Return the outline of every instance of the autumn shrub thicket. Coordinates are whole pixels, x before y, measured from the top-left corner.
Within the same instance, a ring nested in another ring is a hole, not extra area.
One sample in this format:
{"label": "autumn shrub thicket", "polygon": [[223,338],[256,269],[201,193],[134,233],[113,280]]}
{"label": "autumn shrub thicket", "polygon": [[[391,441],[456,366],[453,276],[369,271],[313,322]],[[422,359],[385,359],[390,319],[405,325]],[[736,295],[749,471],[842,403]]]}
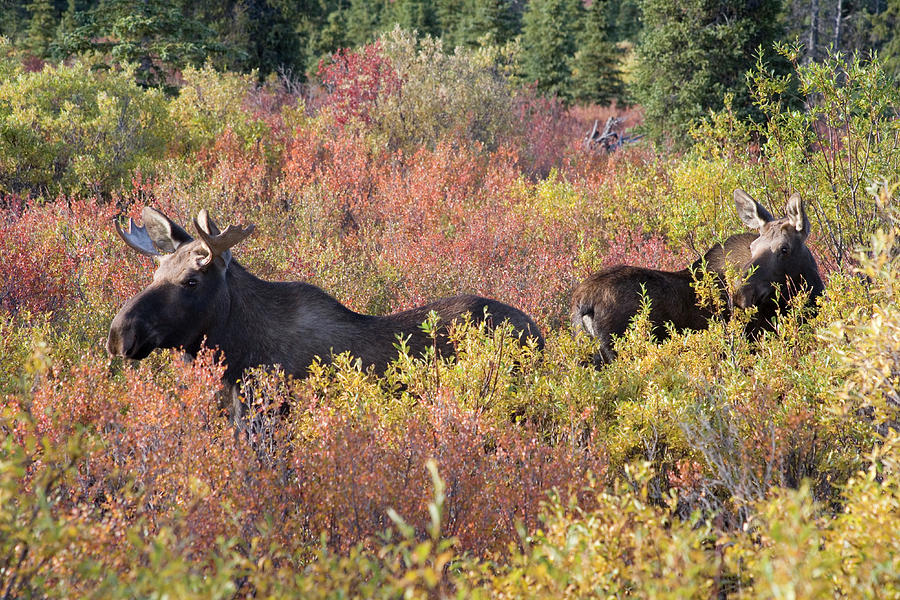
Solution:
{"label": "autumn shrub thicket", "polygon": [[[21,67],[12,69],[0,84],[0,192],[42,195],[52,198],[60,193],[107,194],[129,179],[133,171],[161,157],[165,151],[167,136],[171,133],[165,100],[160,92],[144,90],[134,83],[133,72],[127,71],[96,74],[90,64],[78,62],[70,66],[46,66],[38,72],[29,72]],[[0,41],[0,56],[8,52],[6,45]]]}
{"label": "autumn shrub thicket", "polygon": [[[639,144],[604,157],[583,150],[582,136],[604,112],[569,111],[508,85],[503,58],[466,50],[443,54],[436,42],[397,31],[373,45],[341,53],[322,65],[323,88],[301,94],[288,80],[263,82],[206,68],[184,70],[180,95],[168,99],[77,63],[27,74],[5,53],[0,88],[0,223],[0,596],[19,597],[566,597],[605,596],[746,598],[897,597],[898,449],[898,258],[895,88],[885,89],[877,63],[849,62],[837,84],[809,66],[809,116],[773,109],[765,136],[723,112],[698,131],[703,143],[690,155],[661,155]],[[543,352],[467,322],[453,328],[454,359],[401,354],[382,378],[361,371],[351,356],[314,366],[302,381],[268,368],[246,374],[247,427],[236,435],[222,408],[221,366],[209,351],[187,364],[173,351],[158,351],[137,365],[108,359],[102,345],[117,307],[151,280],[154,262],[127,249],[111,226],[115,215],[137,218],[148,203],[187,227],[203,207],[221,224],[254,222],[257,232],[234,249],[234,258],[265,279],[300,279],[318,285],[355,310],[383,314],[457,292],[479,293],[518,306],[536,318],[547,339]],[[692,262],[716,241],[743,230],[730,202],[735,187],[746,188],[777,214],[793,190],[807,197],[814,218],[811,245],[826,268],[826,291],[813,314],[797,301],[759,341],[743,337],[744,312],[657,343],[645,309],[616,343],[618,360],[598,371],[586,365],[594,343],[568,329],[568,295],[579,280],[617,262],[675,271]],[[758,88],[774,93],[774,82],[760,73]]]}

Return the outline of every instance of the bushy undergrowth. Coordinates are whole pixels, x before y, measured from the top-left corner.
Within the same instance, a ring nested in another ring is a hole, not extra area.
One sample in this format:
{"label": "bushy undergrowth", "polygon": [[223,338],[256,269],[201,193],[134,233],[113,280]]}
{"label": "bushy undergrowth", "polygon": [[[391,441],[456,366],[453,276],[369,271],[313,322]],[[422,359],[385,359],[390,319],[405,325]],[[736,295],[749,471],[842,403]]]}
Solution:
{"label": "bushy undergrowth", "polygon": [[[70,66],[46,66],[39,72],[27,72],[21,68],[16,69],[0,83],[0,191],[7,193],[32,193],[52,197],[61,192],[86,194],[110,192],[131,176],[133,171],[161,157],[165,149],[165,138],[171,132],[164,97],[157,91],[144,90],[135,84],[133,74],[127,70],[97,75],[90,64],[78,62]],[[0,55],[7,53],[7,46],[0,41]]]}
{"label": "bushy undergrowth", "polygon": [[[742,155],[716,135],[696,155],[663,157],[639,146],[604,158],[581,151],[581,136],[601,113],[567,112],[505,86],[497,64],[437,54],[437,47],[398,32],[380,44],[343,54],[324,67],[327,90],[302,97],[275,81],[264,85],[209,69],[187,70],[181,95],[171,101],[136,88],[128,110],[157,102],[165,145],[120,163],[97,188],[58,146],[41,146],[40,157],[66,166],[51,178],[44,166],[14,167],[0,203],[0,597],[586,597],[892,597],[897,595],[898,419],[897,379],[900,333],[896,188],[879,180],[900,178],[880,141],[869,163],[852,163],[860,203],[835,190],[822,195],[824,162],[796,160],[793,180],[770,178],[787,154],[770,145]],[[102,343],[117,308],[151,279],[154,264],[125,248],[111,226],[118,213],[136,218],[148,203],[185,225],[204,207],[222,224],[254,222],[258,231],[234,250],[235,258],[264,279],[300,279],[318,285],[355,310],[383,314],[463,291],[491,296],[525,310],[539,322],[548,343],[542,352],[465,322],[453,330],[454,359],[401,355],[382,378],[362,371],[344,355],[296,381],[271,368],[246,375],[247,429],[237,435],[226,416],[220,365],[208,351],[186,364],[173,352],[158,352],[136,365],[106,358]],[[749,188],[779,214],[789,191],[800,189],[817,211],[812,247],[828,266],[825,294],[812,315],[798,302],[757,342],[743,337],[743,313],[657,344],[645,310],[616,344],[618,360],[598,371],[586,366],[593,342],[568,330],[568,295],[580,279],[602,267],[622,263],[673,270],[686,266],[716,241],[742,230],[729,200],[734,187]],[[17,71],[1,85],[35,96],[33,116],[61,115],[33,77],[72,82],[92,103],[118,76],[72,65],[30,74]],[[824,219],[842,225],[853,207],[846,240],[857,252],[838,261]],[[894,127],[886,109],[871,117],[882,128]],[[769,136],[793,134],[785,115]],[[839,158],[845,146],[836,141],[819,154]],[[4,169],[19,157],[3,151]]]}
{"label": "bushy undergrowth", "polygon": [[[820,242],[822,258],[829,265],[841,266],[852,259],[856,247],[867,244],[875,224],[886,224],[886,205],[879,205],[877,186],[896,180],[900,162],[900,127],[898,117],[900,89],[888,76],[877,60],[856,56],[831,55],[822,62],[800,64],[800,47],[783,46],[777,50],[795,66],[792,73],[780,77],[761,63],[748,76],[755,102],[767,118],[760,123],[738,121],[729,108],[712,117],[695,132],[704,155],[721,156],[757,155],[760,190],[797,190],[808,199]],[[797,110],[801,101],[806,110]]]}

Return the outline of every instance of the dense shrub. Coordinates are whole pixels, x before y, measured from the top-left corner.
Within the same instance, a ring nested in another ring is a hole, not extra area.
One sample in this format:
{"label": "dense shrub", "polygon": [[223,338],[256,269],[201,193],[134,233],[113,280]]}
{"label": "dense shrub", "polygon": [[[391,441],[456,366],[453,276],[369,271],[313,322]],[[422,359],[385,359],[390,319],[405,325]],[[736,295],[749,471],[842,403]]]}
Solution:
{"label": "dense shrub", "polygon": [[453,53],[445,53],[440,40],[427,37],[421,39],[397,29],[383,39],[383,52],[393,66],[403,84],[401,93],[388,95],[380,108],[382,128],[378,133],[384,136],[388,147],[406,149],[431,146],[448,135],[459,136],[461,143],[483,145],[490,149],[505,136],[513,125],[511,108],[512,92],[504,77],[494,69],[493,57],[490,53],[468,50],[458,47]]}
{"label": "dense shrub", "polygon": [[633,595],[650,598],[717,597],[752,598],[797,597],[875,598],[896,593],[897,550],[895,537],[882,535],[894,527],[898,503],[897,436],[892,434],[866,467],[849,481],[843,493],[844,508],[832,518],[823,517],[820,506],[810,500],[808,488],[782,490],[754,507],[755,519],[747,531],[724,535],[697,513],[687,520],[672,519],[675,502],[671,498],[661,506],[650,498],[652,476],[640,467],[625,472],[633,485],[621,484],[608,490],[597,489],[597,507],[586,511],[558,496],[548,505],[543,527],[529,539],[526,547],[511,558],[509,566],[478,582],[491,590],[490,597],[573,598],[601,595]]}
{"label": "dense shrub", "polygon": [[0,191],[55,197],[59,193],[108,194],[130,178],[133,170],[139,167],[148,167],[163,154],[167,137],[172,131],[168,118],[165,99],[160,92],[139,88],[129,70],[95,73],[89,63],[76,62],[69,66],[47,66],[36,72],[19,71],[0,82]]}
{"label": "dense shrub", "polygon": [[720,581],[728,576],[721,554],[721,542],[714,540],[710,525],[699,519],[682,521],[671,517],[673,504],[661,506],[652,500],[648,490],[649,476],[640,467],[625,471],[634,487],[623,481],[610,489],[595,489],[596,507],[586,511],[577,504],[557,495],[547,506],[543,525],[511,559],[510,567],[484,583],[495,597],[578,598],[589,596],[631,596],[654,598],[714,597],[723,589]]}
{"label": "dense shrub", "polygon": [[208,65],[202,68],[186,67],[181,73],[182,83],[177,97],[168,104],[172,120],[177,127],[176,131],[185,146],[182,152],[208,147],[227,130],[235,132],[246,141],[256,141],[261,132],[253,114],[243,109],[249,91],[254,88],[254,76],[234,73],[220,73]]}
{"label": "dense shrub", "polygon": [[382,126],[379,121],[378,104],[384,102],[386,98],[398,93],[401,88],[401,80],[390,60],[383,56],[381,42],[368,45],[357,51],[344,50],[332,56],[330,62],[323,61],[319,67],[319,76],[329,91],[325,105],[336,124],[343,127],[355,120],[367,125]]}
{"label": "dense shrub", "polygon": [[331,63],[319,66],[323,81],[332,91],[328,104],[337,123],[344,126],[352,119],[358,119],[366,125],[375,142],[388,148],[410,151],[423,146],[430,148],[447,137],[458,137],[461,143],[494,146],[510,131],[513,122],[512,93],[503,76],[493,68],[492,55],[459,47],[452,53],[445,53],[441,40],[428,37],[421,38],[400,29],[396,29],[378,42],[355,52],[343,52],[334,56]]}
{"label": "dense shrub", "polygon": [[895,228],[888,232],[878,231],[872,238],[869,254],[860,256],[859,274],[873,282],[866,291],[874,297],[875,303],[869,307],[859,306],[840,315],[840,320],[835,321],[820,335],[824,340],[835,342],[835,352],[847,369],[847,379],[844,387],[838,394],[842,411],[865,414],[881,433],[900,425],[900,399],[895,377],[900,370],[900,313],[898,309],[900,290],[898,279],[898,232]]}
{"label": "dense shrub", "polygon": [[21,311],[42,312],[63,311],[71,300],[74,289],[72,278],[77,259],[68,251],[64,232],[51,227],[56,223],[48,223],[45,214],[22,207],[15,207],[0,212],[0,296],[0,310],[14,316]]}

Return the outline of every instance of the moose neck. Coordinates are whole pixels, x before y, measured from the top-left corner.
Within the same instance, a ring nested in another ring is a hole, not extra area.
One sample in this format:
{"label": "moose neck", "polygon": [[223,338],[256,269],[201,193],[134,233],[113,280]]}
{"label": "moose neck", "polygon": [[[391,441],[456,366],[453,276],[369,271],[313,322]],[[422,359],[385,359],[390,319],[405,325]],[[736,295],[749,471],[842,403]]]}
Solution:
{"label": "moose neck", "polygon": [[299,282],[270,282],[256,277],[235,261],[231,261],[226,276],[229,298],[229,310],[207,334],[207,345],[222,351],[226,367],[225,380],[234,385],[244,372],[249,367],[278,365],[287,374],[302,376],[317,355],[327,361],[333,349],[348,349],[359,339],[363,321],[373,318],[355,313],[315,286]]}

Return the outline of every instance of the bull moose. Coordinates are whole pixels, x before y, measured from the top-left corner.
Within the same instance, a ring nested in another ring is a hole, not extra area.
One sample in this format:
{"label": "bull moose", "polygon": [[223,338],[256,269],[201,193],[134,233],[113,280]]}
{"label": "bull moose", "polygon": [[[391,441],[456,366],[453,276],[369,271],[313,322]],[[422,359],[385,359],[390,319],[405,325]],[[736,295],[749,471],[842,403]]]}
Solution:
{"label": "bull moose", "polygon": [[[319,288],[304,282],[270,282],[255,277],[235,260],[230,249],[254,232],[253,224],[246,227],[230,225],[221,232],[204,209],[193,222],[198,240],[157,210],[146,206],[142,212],[143,227],[130,220],[126,231],[116,222],[116,230],[127,245],[142,254],[154,257],[159,265],[150,284],[124,304],[111,323],[107,344],[109,354],[140,360],[157,348],[183,348],[187,355],[194,357],[204,343],[224,354],[226,382],[234,386],[246,369],[257,366],[279,365],[288,375],[303,376],[316,357],[328,362],[332,355],[347,351],[380,374],[398,354],[398,335],[403,337],[412,353],[420,353],[434,342],[421,326],[433,310],[444,326],[468,314],[478,323],[487,319],[488,327],[508,320],[524,345],[530,336],[543,348],[543,339],[535,322],[522,311],[495,300],[467,294],[438,300],[427,305],[387,316],[373,316],[356,313]],[[439,351],[445,354],[453,352],[445,337],[439,341]]]}
{"label": "bull moose", "polygon": [[808,291],[810,304],[825,290],[816,262],[805,243],[810,231],[810,224],[800,194],[793,194],[788,200],[784,217],[777,219],[743,190],[736,189],[734,199],[738,214],[744,224],[759,232],[737,234],[710,249],[703,258],[683,270],[672,272],[622,265],[606,268],[592,275],[579,284],[573,294],[571,314],[572,327],[599,339],[599,351],[593,358],[596,367],[615,359],[611,336],[623,334],[640,309],[643,293],[651,300],[649,317],[655,338],[662,340],[667,337],[666,323],[670,323],[679,331],[705,329],[712,314],[710,310],[698,305],[694,287],[695,273],[704,268],[715,274],[723,294],[726,293],[725,274],[729,267],[745,273],[745,280],[733,295],[733,304],[741,308],[757,307],[757,312],[747,327],[747,333],[752,336],[771,327],[774,316],[786,307],[791,298],[802,290]]}

